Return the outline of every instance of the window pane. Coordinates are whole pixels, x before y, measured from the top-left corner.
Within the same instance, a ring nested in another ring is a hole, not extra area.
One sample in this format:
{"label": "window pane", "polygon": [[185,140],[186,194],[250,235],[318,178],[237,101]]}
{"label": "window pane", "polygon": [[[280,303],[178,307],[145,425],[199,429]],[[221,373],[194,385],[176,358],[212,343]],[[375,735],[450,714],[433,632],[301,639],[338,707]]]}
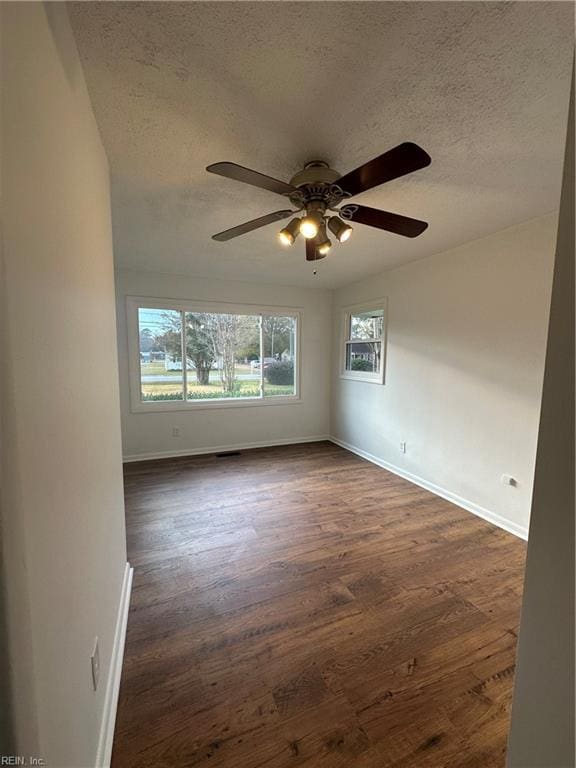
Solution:
{"label": "window pane", "polygon": [[381,356],[381,342],[350,342],[346,344],[346,371],[352,371],[374,373],[380,372]]}
{"label": "window pane", "polygon": [[383,309],[378,310],[371,310],[359,313],[355,313],[350,316],[350,339],[381,339],[383,331]]}
{"label": "window pane", "polygon": [[181,337],[181,312],[177,310],[170,310],[151,308],[138,308],[139,330],[140,378],[141,401],[183,400],[183,383]]}
{"label": "window pane", "polygon": [[251,362],[259,359],[260,343],[259,316],[186,312],[187,400],[200,400],[260,397],[260,373]]}
{"label": "window pane", "polygon": [[295,395],[295,371],[296,337],[297,321],[295,317],[283,316],[264,315],[262,319],[263,341],[263,357],[264,375],[263,392],[265,397]]}

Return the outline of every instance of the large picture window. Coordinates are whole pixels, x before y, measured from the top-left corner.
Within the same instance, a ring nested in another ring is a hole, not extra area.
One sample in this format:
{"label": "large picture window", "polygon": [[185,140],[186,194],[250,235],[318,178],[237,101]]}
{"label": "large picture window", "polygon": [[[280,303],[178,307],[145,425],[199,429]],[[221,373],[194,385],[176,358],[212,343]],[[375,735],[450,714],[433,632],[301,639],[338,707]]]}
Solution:
{"label": "large picture window", "polygon": [[341,374],[344,378],[348,378],[379,383],[383,383],[384,377],[385,331],[385,302],[382,300],[369,306],[347,308],[343,314],[343,341]]}
{"label": "large picture window", "polygon": [[172,302],[128,298],[129,333],[131,345],[132,404],[137,410],[173,408],[199,405],[241,404],[250,401],[282,402],[298,398],[298,352],[299,314],[295,311],[270,311],[222,307],[218,308],[182,305]]}

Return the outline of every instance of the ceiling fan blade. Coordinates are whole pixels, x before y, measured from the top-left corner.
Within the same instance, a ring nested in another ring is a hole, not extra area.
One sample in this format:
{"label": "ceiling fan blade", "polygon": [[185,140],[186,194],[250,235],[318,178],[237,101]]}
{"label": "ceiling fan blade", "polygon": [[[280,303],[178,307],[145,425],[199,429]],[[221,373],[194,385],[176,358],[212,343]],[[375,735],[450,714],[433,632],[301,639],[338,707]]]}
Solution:
{"label": "ceiling fan blade", "polygon": [[216,234],[212,236],[212,239],[218,241],[226,241],[272,223],[288,217],[295,212],[291,210],[280,210],[241,224]]}
{"label": "ceiling fan blade", "polygon": [[354,222],[381,229],[412,238],[416,237],[427,229],[428,223],[423,221],[382,210],[354,204],[350,204],[342,207],[339,211],[339,215],[345,220]]}
{"label": "ceiling fan blade", "polygon": [[335,183],[345,192],[353,196],[394,179],[428,166],[431,162],[431,158],[424,150],[414,143],[410,142],[405,142],[368,162],[338,179]]}
{"label": "ceiling fan blade", "polygon": [[311,239],[306,239],[306,261],[315,261],[323,258],[328,254],[320,254],[317,249],[313,238]]}
{"label": "ceiling fan blade", "polygon": [[231,162],[219,162],[206,167],[207,171],[224,177],[229,178],[276,193],[283,195],[290,195],[297,191],[295,187],[284,182]]}

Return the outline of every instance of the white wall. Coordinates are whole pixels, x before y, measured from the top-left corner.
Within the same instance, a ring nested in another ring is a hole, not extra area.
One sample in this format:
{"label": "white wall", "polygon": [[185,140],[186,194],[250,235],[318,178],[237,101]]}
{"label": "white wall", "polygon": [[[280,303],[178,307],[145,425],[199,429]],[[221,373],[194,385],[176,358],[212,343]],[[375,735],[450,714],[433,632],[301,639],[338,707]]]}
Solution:
{"label": "white wall", "polygon": [[572,88],[557,246],[536,467],[516,676],[507,765],[511,768],[564,768],[575,765],[574,727],[575,723],[574,590],[575,542],[574,349],[575,328],[574,297],[575,202],[574,194],[574,92]]}
{"label": "white wall", "polygon": [[[291,442],[329,435],[331,292],[323,290],[187,277],[138,271],[120,271],[116,273],[118,330],[123,446],[124,456],[132,458],[141,456],[191,452],[231,446],[247,446],[260,443]],[[301,350],[301,402],[271,405],[200,409],[190,406],[184,410],[161,413],[131,413],[129,391],[126,316],[126,296],[197,300],[242,304],[257,304],[276,307],[302,307]],[[172,432],[174,426],[180,427],[180,437],[174,438]]]}
{"label": "white wall", "polygon": [[[516,533],[527,534],[539,413],[557,215],[551,214],[353,285],[335,292],[332,421],[332,433],[336,438],[437,487],[481,514],[486,514]],[[344,380],[339,377],[338,361],[341,307],[377,297],[388,297],[389,318],[385,385]],[[502,473],[512,474],[519,482],[515,488],[501,484]],[[399,441],[407,441],[407,454],[400,453]]]}
{"label": "white wall", "polygon": [[[108,167],[90,105],[64,3],[2,3],[2,210],[3,232],[2,275],[2,486],[1,490],[3,581],[9,629],[10,684],[13,697],[13,748],[17,754],[40,756],[53,768],[94,766],[121,587],[126,561],[121,464],[121,451]],[[101,672],[99,691],[91,690],[90,656],[96,634],[100,638]]]}

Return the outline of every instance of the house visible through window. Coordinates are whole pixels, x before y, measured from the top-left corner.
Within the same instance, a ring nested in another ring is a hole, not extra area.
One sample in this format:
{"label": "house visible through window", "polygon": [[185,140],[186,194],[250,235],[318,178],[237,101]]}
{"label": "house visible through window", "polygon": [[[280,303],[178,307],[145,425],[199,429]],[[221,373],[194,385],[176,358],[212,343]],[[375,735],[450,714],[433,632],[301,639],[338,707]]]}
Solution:
{"label": "house visible through window", "polygon": [[344,341],[342,375],[348,378],[356,378],[361,380],[383,382],[384,328],[384,306],[372,309],[364,308],[345,312],[344,319]]}
{"label": "house visible through window", "polygon": [[211,401],[239,402],[245,400],[297,397],[297,346],[298,316],[293,314],[210,312],[192,310],[184,306],[180,308],[136,305],[138,342],[137,346],[138,368],[137,372],[138,402],[142,404],[153,403],[193,403]]}

